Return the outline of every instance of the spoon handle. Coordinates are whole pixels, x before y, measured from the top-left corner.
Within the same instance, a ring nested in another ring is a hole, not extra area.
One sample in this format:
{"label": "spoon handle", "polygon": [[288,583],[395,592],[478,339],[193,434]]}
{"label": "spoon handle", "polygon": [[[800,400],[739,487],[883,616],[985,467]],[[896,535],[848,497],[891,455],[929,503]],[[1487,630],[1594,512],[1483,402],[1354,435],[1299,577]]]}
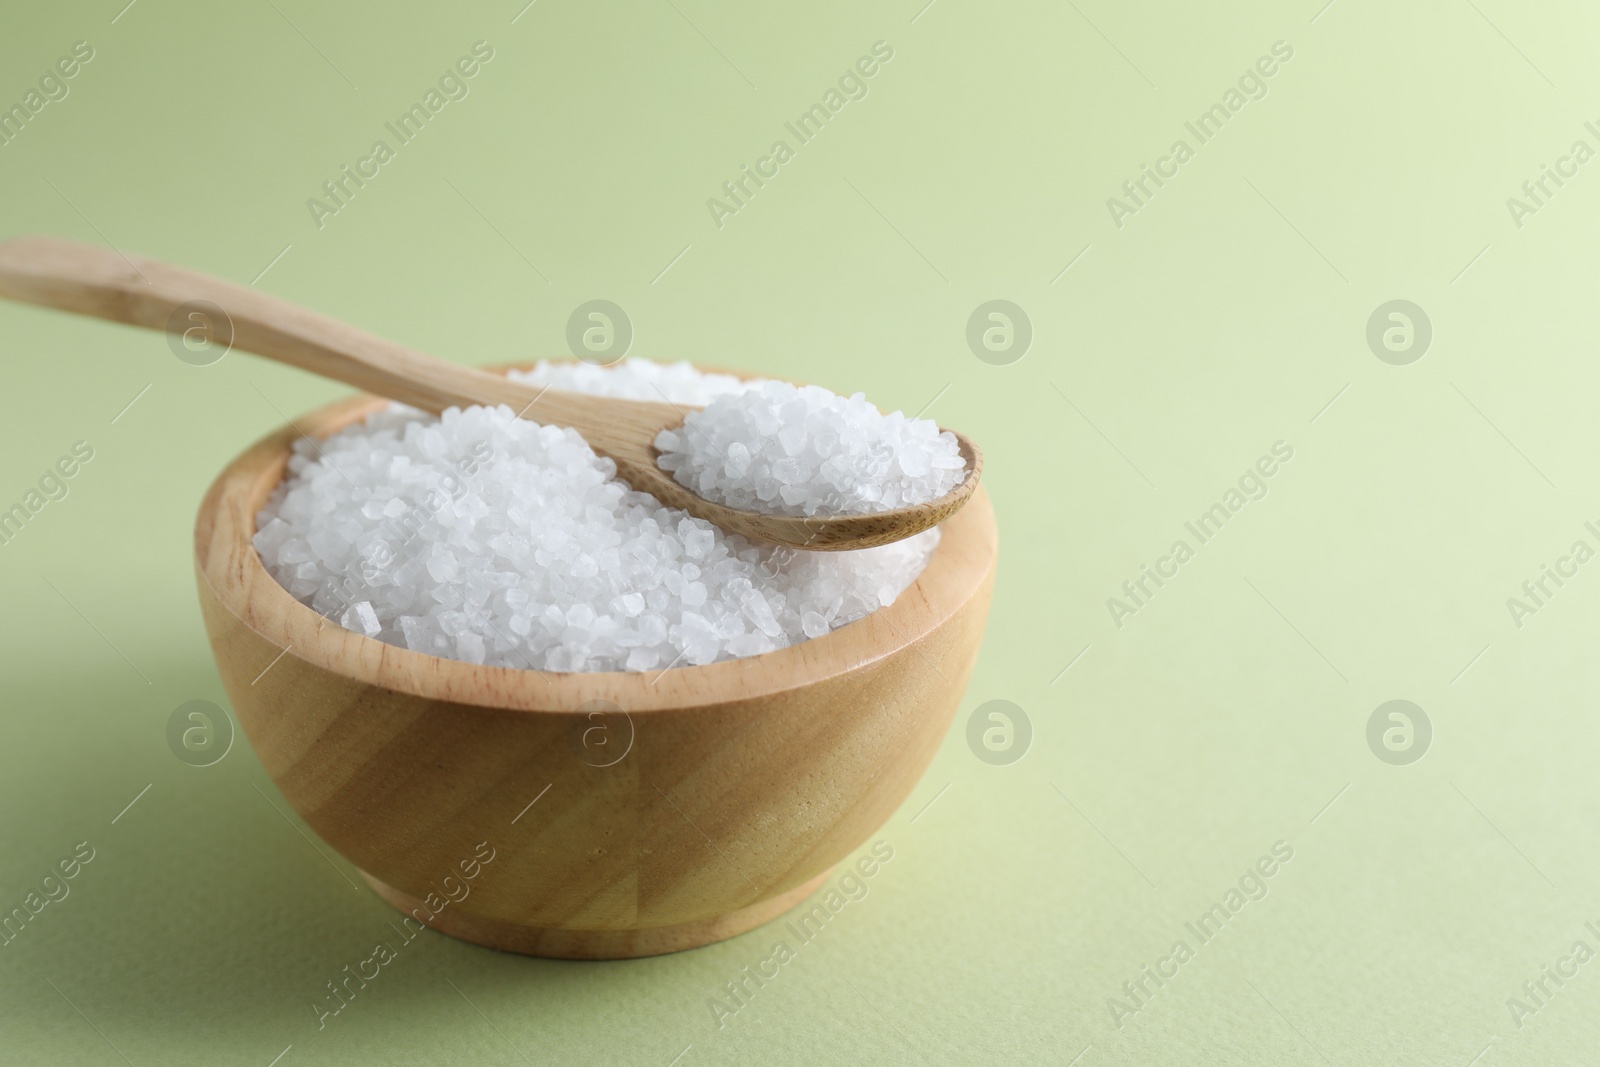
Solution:
{"label": "spoon handle", "polygon": [[[520,413],[537,400],[538,421],[570,426],[589,436],[591,429],[599,429],[597,447],[612,444],[590,398],[517,383],[502,376],[436,359],[255,289],[151,259],[126,256],[112,249],[46,236],[23,236],[0,243],[0,297],[143,327],[251,352],[435,414],[451,406],[507,404]],[[671,421],[671,407],[642,403],[637,414],[659,426]]]}

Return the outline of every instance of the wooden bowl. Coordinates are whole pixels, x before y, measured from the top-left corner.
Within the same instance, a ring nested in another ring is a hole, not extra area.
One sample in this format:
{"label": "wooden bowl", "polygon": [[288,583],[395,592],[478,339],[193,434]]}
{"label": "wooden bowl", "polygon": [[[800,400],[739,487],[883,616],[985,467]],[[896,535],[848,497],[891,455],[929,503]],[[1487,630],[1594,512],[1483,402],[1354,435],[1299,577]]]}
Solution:
{"label": "wooden bowl", "polygon": [[[655,672],[556,673],[480,666],[406,650],[348,631],[297,601],[267,572],[251,543],[257,512],[283,476],[298,430],[288,425],[249,448],[219,475],[200,506],[194,535],[199,598],[218,669],[244,732],[283,796],[318,835],[359,869],[378,893],[417,922],[486,946],[541,956],[601,959],[660,954],[722,940],[773,919],[808,896],[903,803],[940,745],[964,691],[984,627],[996,564],[996,524],[984,491],[942,526],[942,539],[922,576],[891,605],[819,638],[754,657]],[[384,400],[358,395],[296,421],[306,435],[323,438],[383,406]]]}

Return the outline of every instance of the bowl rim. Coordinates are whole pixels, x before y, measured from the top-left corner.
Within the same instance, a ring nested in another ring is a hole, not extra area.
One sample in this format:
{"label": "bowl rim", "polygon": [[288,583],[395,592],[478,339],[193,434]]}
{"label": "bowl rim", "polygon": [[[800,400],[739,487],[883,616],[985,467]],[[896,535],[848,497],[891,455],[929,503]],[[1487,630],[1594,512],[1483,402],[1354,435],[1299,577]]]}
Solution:
{"label": "bowl rim", "polygon": [[[270,492],[282,481],[294,441],[303,436],[321,441],[389,404],[380,397],[356,394],[315,409],[257,440],[223,468],[206,492],[196,516],[194,543],[197,579],[241,625],[293,657],[361,683],[422,698],[506,711],[571,713],[599,701],[613,704],[631,714],[750,701],[844,676],[910,647],[939,674],[938,663],[917,645],[977,595],[996,567],[997,537],[992,507],[981,483],[963,509],[940,525],[941,539],[920,576],[889,605],[819,637],[757,655],[654,671],[558,672],[527,668],[485,666],[402,648],[346,629],[299,601],[269,573],[252,543],[256,517]],[[486,367],[497,372],[534,367],[535,360]],[[762,376],[695,364],[696,368],[750,378]]]}

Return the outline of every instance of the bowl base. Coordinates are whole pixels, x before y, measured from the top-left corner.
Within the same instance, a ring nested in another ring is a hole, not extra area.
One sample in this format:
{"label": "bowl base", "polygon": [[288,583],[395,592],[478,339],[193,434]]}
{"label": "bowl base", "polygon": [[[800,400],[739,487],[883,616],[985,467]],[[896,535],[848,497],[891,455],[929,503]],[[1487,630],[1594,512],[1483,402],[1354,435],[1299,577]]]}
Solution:
{"label": "bowl base", "polygon": [[[778,918],[816,891],[833,872],[832,866],[813,879],[782,894],[723,915],[687,923],[656,927],[614,930],[542,928],[474,915],[451,907],[433,916],[426,925],[444,934],[493,949],[547,958],[604,960],[649,957],[702,946],[736,936]],[[362,871],[362,876],[381,898],[407,915],[427,912],[422,901]]]}

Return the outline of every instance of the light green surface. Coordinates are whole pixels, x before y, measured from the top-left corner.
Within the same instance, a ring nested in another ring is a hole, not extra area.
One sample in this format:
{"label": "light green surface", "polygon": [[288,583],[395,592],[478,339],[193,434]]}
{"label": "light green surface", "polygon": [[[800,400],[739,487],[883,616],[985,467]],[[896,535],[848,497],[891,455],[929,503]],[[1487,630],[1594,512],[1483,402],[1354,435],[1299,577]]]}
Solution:
{"label": "light green surface", "polygon": [[[1518,629],[1505,602],[1600,519],[1593,487],[1599,163],[1589,163],[1518,229],[1505,202],[1600,118],[1592,54],[1600,13],[1579,3],[1277,4],[883,4],[733,5],[661,0],[603,8],[553,0],[438,5],[201,4],[112,0],[8,10],[0,40],[0,102],[11,103],[79,39],[97,55],[0,155],[0,233],[53,232],[212,270],[260,287],[424,350],[475,363],[564,353],[567,314],[596,296],[626,307],[644,357],[689,358],[803,378],[936,417],[982,442],[1003,543],[988,640],[949,740],[906,806],[880,833],[896,857],[818,939],[720,1030],[707,1001],[770,948],[771,930],[669,958],[595,965],[520,959],[426,934],[322,1032],[309,1005],[341,967],[367,957],[392,913],[296,832],[246,742],[205,770],[175,760],[163,734],[170,711],[188,699],[224,700],[195,607],[188,537],[195,506],[215,471],[251,440],[342,389],[237,353],[205,369],[181,364],[159,335],[4,305],[0,501],[9,506],[80,439],[96,456],[1,554],[0,905],[9,910],[81,839],[97,855],[0,957],[0,1063],[261,1065],[344,1064],[1082,1063],[1582,1064],[1595,1055],[1600,963],[1589,963],[1520,1027],[1506,1002],[1600,923],[1595,706],[1600,565],[1588,564]],[[480,39],[495,58],[320,231],[304,203]],[[880,39],[895,57],[720,231],[704,203]],[[1279,39],[1294,57],[1139,213],[1114,226],[1105,199],[1151,162]],[[1294,458],[1120,630],[1105,604],[1280,439]],[[994,297],[1021,304],[1036,330],[1031,351],[1009,367],[981,363],[963,339],[971,309]],[[1435,338],[1421,362],[1392,367],[1366,347],[1368,315],[1397,297],[1426,308]],[[1035,735],[1020,763],[989,766],[964,741],[967,715],[992,698],[1024,707]],[[1435,734],[1421,762],[1392,767],[1368,750],[1367,717],[1390,698],[1425,708]],[[1294,855],[1208,945],[1185,930],[1280,839]],[[1143,1009],[1116,1026],[1107,1001],[1182,938],[1195,954]]]}

